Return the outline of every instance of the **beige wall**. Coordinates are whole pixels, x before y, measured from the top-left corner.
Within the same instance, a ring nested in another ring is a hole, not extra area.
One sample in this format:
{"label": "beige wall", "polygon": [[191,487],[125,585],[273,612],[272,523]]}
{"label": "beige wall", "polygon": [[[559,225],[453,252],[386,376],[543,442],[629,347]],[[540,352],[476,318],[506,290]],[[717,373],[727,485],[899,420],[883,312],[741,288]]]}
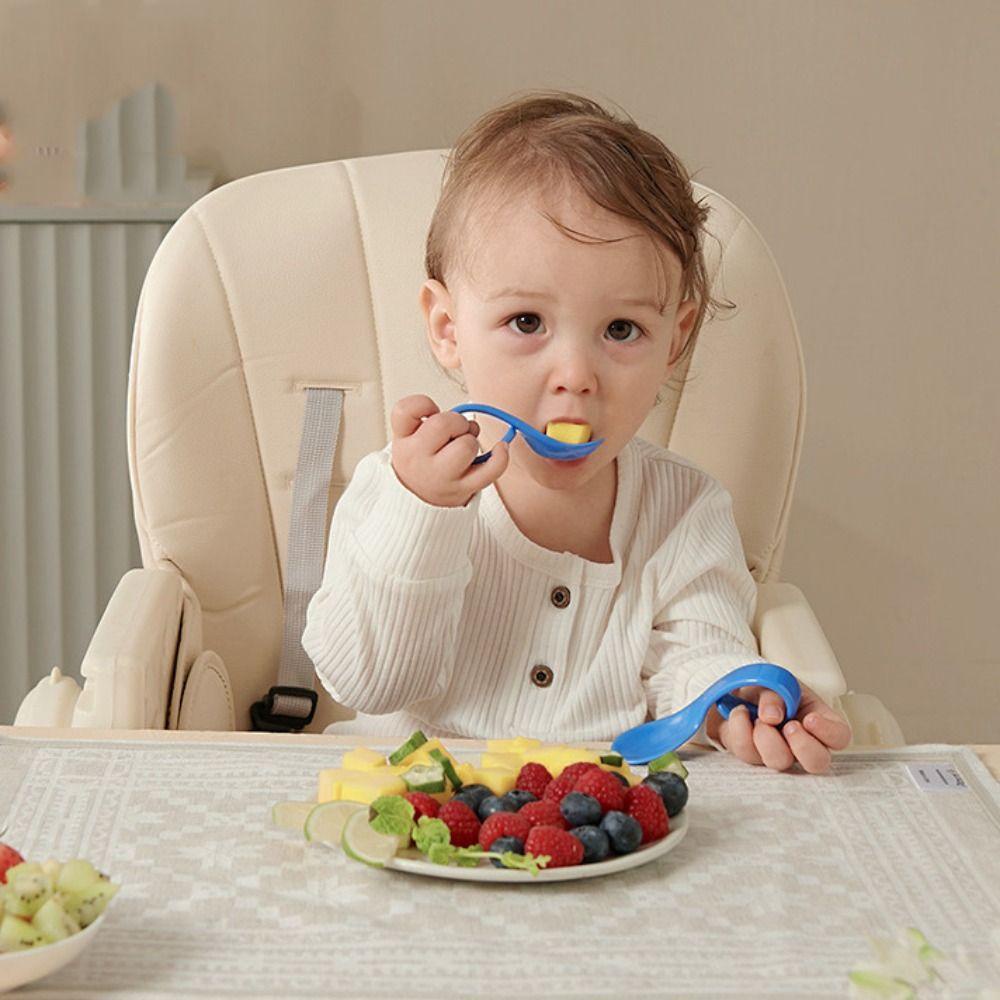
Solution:
{"label": "beige wall", "polygon": [[[526,2],[308,2],[304,0],[172,0],[165,2],[81,2],[77,0],[0,0],[0,113],[15,133],[17,151],[0,204],[73,198],[72,152],[77,124],[148,81],[162,81],[176,101],[180,150],[192,164],[217,170],[220,182],[283,165],[449,145],[462,127],[493,103],[530,87],[562,87],[619,104],[678,153],[702,182],[732,198],[760,228],[782,270],[799,323],[809,382],[809,418],[783,576],[806,591],[854,687],[878,695],[892,708],[910,741],[1000,742],[1000,657],[991,630],[1000,615],[1000,533],[995,516],[1000,485],[1000,339],[991,299],[997,288],[998,227],[996,98],[1000,8],[990,0],[958,2]],[[62,149],[42,159],[38,146]]]}

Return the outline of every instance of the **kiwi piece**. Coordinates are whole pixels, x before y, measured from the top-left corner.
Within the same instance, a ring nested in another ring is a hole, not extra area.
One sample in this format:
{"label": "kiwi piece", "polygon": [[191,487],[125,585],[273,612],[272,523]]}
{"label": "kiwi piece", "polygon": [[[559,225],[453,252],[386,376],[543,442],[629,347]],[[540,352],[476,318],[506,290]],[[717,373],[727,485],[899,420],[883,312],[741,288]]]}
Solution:
{"label": "kiwi piece", "polygon": [[609,754],[600,756],[600,761],[603,763],[613,767],[621,767],[624,762],[622,756],[618,754]]}
{"label": "kiwi piece", "polygon": [[53,887],[51,881],[38,865],[38,871],[21,871],[10,878],[13,868],[7,871],[7,883],[4,889],[5,914],[17,917],[31,918],[53,894]]}
{"label": "kiwi piece", "polygon": [[62,893],[74,893],[84,890],[100,878],[100,874],[89,861],[82,859],[72,859],[65,862],[61,867],[56,883],[56,889]]}
{"label": "kiwi piece", "polygon": [[63,895],[63,905],[67,914],[79,923],[82,928],[90,925],[104,910],[110,900],[118,890],[119,886],[103,877],[82,891]]}
{"label": "kiwi piece", "polygon": [[17,951],[39,946],[47,943],[43,935],[31,922],[9,914],[0,921],[0,953]]}
{"label": "kiwi piece", "polygon": [[390,755],[388,759],[390,765],[398,765],[411,753],[422,745],[427,742],[427,738],[422,731],[417,730],[402,744],[394,751]]}
{"label": "kiwi piece", "polygon": [[79,923],[67,914],[58,897],[54,896],[47,900],[34,916],[32,922],[35,928],[42,934],[46,941],[52,943],[64,939],[82,930]]}

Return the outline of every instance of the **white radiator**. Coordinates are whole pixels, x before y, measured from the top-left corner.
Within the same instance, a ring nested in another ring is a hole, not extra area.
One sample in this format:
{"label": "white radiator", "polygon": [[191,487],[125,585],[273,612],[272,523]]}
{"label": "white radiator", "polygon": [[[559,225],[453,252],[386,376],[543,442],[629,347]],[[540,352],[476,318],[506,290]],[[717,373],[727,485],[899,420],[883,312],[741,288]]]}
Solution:
{"label": "white radiator", "polygon": [[130,343],[139,292],[151,259],[174,218],[153,218],[156,213],[114,208],[111,220],[71,208],[58,214],[25,208],[0,210],[0,681],[0,724],[11,723],[20,701],[34,683],[57,665],[74,675],[104,607],[123,572],[141,564],[134,528],[126,454],[126,398]]}

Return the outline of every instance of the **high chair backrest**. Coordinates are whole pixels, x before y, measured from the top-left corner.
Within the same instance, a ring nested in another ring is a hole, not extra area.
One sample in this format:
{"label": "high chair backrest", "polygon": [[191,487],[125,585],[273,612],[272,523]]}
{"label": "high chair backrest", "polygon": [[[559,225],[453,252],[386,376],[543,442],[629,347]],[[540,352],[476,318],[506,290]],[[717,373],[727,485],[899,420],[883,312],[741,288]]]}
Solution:
{"label": "high chair backrest", "polygon": [[[275,683],[282,632],[282,590],[292,492],[307,385],[336,386],[347,390],[331,489],[331,512],[360,458],[389,441],[388,415],[396,399],[426,392],[444,409],[464,401],[460,388],[433,364],[418,299],[428,225],[438,196],[447,150],[439,148],[278,169],[239,179],[202,197],[169,229],[148,270],[138,307],[131,360],[128,416],[129,460],[137,528],[144,565],[178,569],[203,607],[204,646],[221,654],[232,680],[238,728],[249,728],[249,706]],[[702,327],[685,386],[650,413],[639,435],[682,454],[716,477],[731,492],[749,568],[759,582],[777,578],[803,433],[805,388],[800,346],[788,298],[774,259],[754,225],[726,198],[696,183],[694,193],[711,207],[705,251],[714,294],[739,306]],[[349,715],[320,689],[320,706],[310,731]]]}

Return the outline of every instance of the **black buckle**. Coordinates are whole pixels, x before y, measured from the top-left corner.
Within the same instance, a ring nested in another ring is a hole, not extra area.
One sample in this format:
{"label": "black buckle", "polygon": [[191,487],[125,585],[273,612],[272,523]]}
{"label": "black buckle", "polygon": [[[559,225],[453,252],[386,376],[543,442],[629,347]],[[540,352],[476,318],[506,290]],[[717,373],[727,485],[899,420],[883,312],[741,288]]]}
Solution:
{"label": "black buckle", "polygon": [[[263,699],[252,704],[250,711],[254,731],[271,732],[295,732],[301,730],[313,720],[319,696],[315,690],[291,686],[273,686]],[[274,714],[274,698],[278,695],[284,695],[309,698],[311,706],[308,716],[304,718]]]}

